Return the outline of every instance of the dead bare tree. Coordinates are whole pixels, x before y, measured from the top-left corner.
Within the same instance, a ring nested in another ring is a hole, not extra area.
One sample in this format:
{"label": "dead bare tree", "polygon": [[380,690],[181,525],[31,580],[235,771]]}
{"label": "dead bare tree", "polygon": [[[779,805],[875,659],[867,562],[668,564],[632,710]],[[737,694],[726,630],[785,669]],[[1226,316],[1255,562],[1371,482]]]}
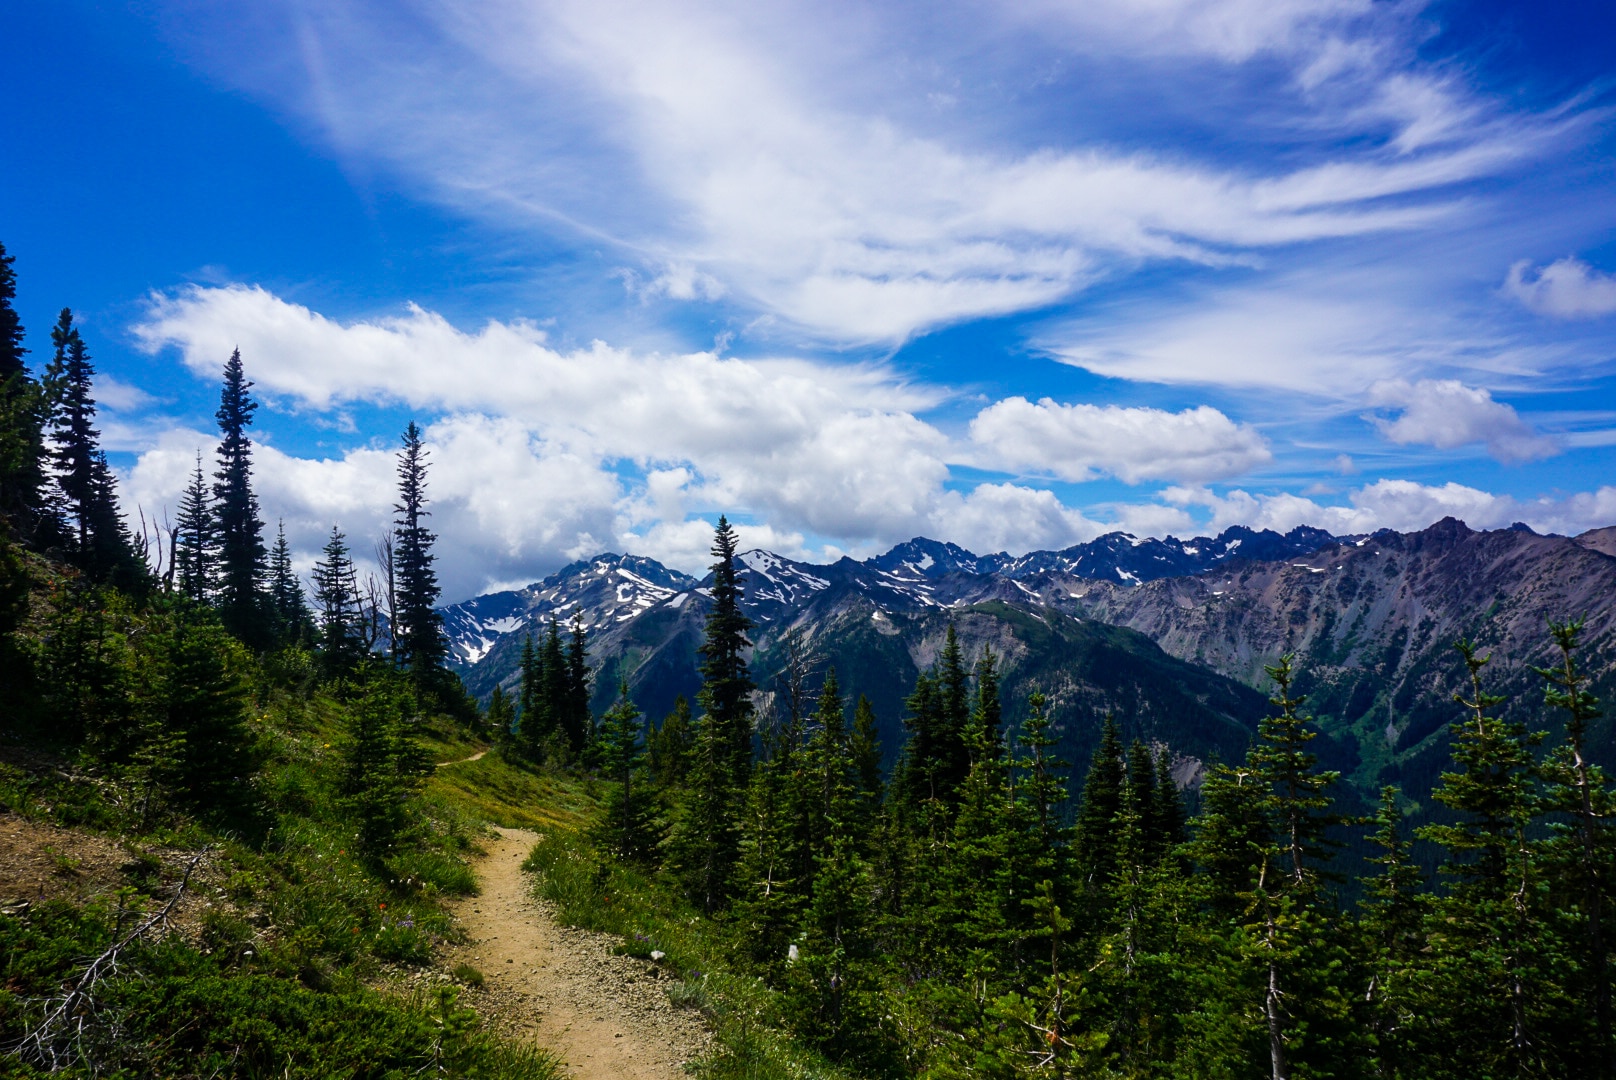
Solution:
{"label": "dead bare tree", "polygon": [[388,645],[390,653],[397,653],[396,628],[397,624],[394,537],[392,533],[387,533],[375,542],[375,552],[378,564],[381,568],[387,623]]}
{"label": "dead bare tree", "polygon": [[[387,589],[376,574],[368,574],[362,588],[357,591],[358,622],[358,635],[367,653],[374,651],[383,633],[384,607],[387,603]],[[389,620],[386,632],[391,633],[391,621]]]}

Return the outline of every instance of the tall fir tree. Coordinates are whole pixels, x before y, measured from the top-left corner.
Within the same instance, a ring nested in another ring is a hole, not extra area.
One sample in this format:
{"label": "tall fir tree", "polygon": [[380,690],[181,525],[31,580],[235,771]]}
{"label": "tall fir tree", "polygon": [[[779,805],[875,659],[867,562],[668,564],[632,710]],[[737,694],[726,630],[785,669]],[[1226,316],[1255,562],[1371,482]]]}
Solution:
{"label": "tall fir tree", "polygon": [[754,685],[744,654],[750,643],[745,636],[752,624],[740,609],[742,586],[736,562],[737,537],[723,515],[715,531],[712,600],[700,653],[703,682],[698,698],[704,712],[698,722],[689,783],[669,837],[669,861],[683,882],[692,901],[709,913],[728,904],[739,854],[740,820],[751,771]]}
{"label": "tall fir tree", "polygon": [[269,567],[269,598],[276,622],[277,640],[281,646],[306,646],[312,644],[315,627],[302,585],[293,566],[291,553],[282,522],[277,523],[276,540],[270,552]]}
{"label": "tall fir tree", "polygon": [[681,787],[689,773],[694,739],[694,725],[688,700],[682,694],[677,696],[672,710],[648,740],[649,767],[656,783],[666,791]]}
{"label": "tall fir tree", "polygon": [[355,825],[354,839],[360,853],[376,861],[388,855],[411,825],[411,799],[424,783],[433,767],[420,745],[414,740],[409,719],[409,697],[395,677],[378,673],[361,681],[362,691],[346,710],[344,733],[337,751],[341,770],[339,791],[343,805]]}
{"label": "tall fir tree", "polygon": [[319,606],[319,625],[322,660],[328,672],[337,677],[351,676],[365,658],[365,646],[362,634],[362,613],[355,568],[343,533],[335,526],[313,570],[316,602]]}
{"label": "tall fir tree", "polygon": [[537,662],[539,707],[543,725],[548,731],[557,732],[565,744],[566,754],[574,761],[583,749],[583,732],[573,732],[567,728],[567,669],[564,645],[557,617],[553,613],[548,620],[542,640],[538,646]]}
{"label": "tall fir tree", "polygon": [[700,701],[704,714],[701,723],[715,727],[715,733],[729,760],[729,773],[743,783],[751,763],[753,731],[752,692],[757,688],[749,672],[744,652],[751,646],[746,636],[753,624],[741,611],[742,581],[736,559],[738,538],[724,515],[720,517],[715,533],[712,570],[711,607],[706,620],[704,641],[700,648],[702,683]]}
{"label": "tall fir tree", "polygon": [[174,559],[178,591],[193,602],[206,603],[212,595],[216,577],[216,525],[214,511],[198,451],[193,475],[181,499],[174,539]]}
{"label": "tall fir tree", "polygon": [[67,547],[74,562],[96,581],[113,583],[124,589],[137,589],[143,570],[132,546],[128,531],[118,511],[114,478],[99,444],[99,432],[94,426],[97,406],[92,394],[94,368],[70,310],[64,308],[51,334],[55,351],[45,379],[50,401],[50,434],[51,454],[67,528]]}
{"label": "tall fir tree", "polygon": [[436,536],[426,526],[427,454],[419,427],[411,420],[404,433],[398,460],[399,500],[394,506],[396,595],[395,602],[398,624],[394,631],[398,661],[412,672],[419,686],[437,685],[447,654],[441,618],[436,609],[440,591],[432,548]]}
{"label": "tall fir tree", "polygon": [[660,839],[656,822],[655,805],[647,775],[641,711],[630,698],[627,682],[623,679],[619,686],[618,699],[602,718],[599,742],[599,760],[602,773],[614,785],[607,793],[604,814],[596,831],[596,841],[616,858],[637,863],[646,863],[654,858]]}
{"label": "tall fir tree", "polygon": [[1106,714],[1100,742],[1094,753],[1082,790],[1077,819],[1078,855],[1082,877],[1091,885],[1102,885],[1116,867],[1115,824],[1121,810],[1126,773],[1120,732],[1113,716]]}
{"label": "tall fir tree", "polygon": [[1564,717],[1565,740],[1543,762],[1546,807],[1572,823],[1548,845],[1547,857],[1562,882],[1565,895],[1579,905],[1586,925],[1584,962],[1590,1011],[1589,1074],[1607,1078],[1616,1076],[1616,1038],[1613,1034],[1608,935],[1616,854],[1616,796],[1601,767],[1590,760],[1590,723],[1601,716],[1578,656],[1585,623],[1579,619],[1550,623],[1549,629],[1560,662],[1538,672],[1547,680],[1546,703]]}
{"label": "tall fir tree", "polygon": [[566,648],[564,683],[561,720],[578,753],[582,753],[591,735],[593,722],[590,704],[592,688],[588,659],[588,635],[580,612],[574,612],[570,625]]}
{"label": "tall fir tree", "polygon": [[532,633],[527,633],[524,637],[519,663],[520,678],[517,711],[518,729],[516,743],[522,755],[532,762],[543,762],[545,750],[554,729],[546,698],[543,692],[543,671]]}
{"label": "tall fir tree", "polygon": [[1417,836],[1445,847],[1448,856],[1440,868],[1449,885],[1435,902],[1430,961],[1431,997],[1465,998],[1465,1009],[1435,1011],[1429,1041],[1448,1046],[1450,1075],[1555,1075],[1542,1059],[1554,1047],[1553,1029],[1562,1017],[1551,969],[1563,950],[1541,907],[1545,873],[1538,827],[1544,807],[1534,751],[1545,735],[1494,715],[1505,699],[1483,689],[1481,675],[1491,658],[1480,656],[1472,643],[1463,639],[1456,644],[1465,665],[1469,694],[1454,697],[1468,715],[1452,726],[1452,757],[1458,771],[1443,774],[1431,797],[1458,820],[1421,827]]}
{"label": "tall fir tree", "polygon": [[253,649],[273,645],[272,622],[266,616],[266,596],[263,588],[267,558],[258,503],[252,485],[252,442],[247,432],[258,406],[249,393],[253,384],[246,379],[239,349],[232,352],[224,367],[220,406],[215,414],[220,434],[213,488],[217,549],[217,607],[225,627]]}
{"label": "tall fir tree", "polygon": [[46,486],[44,428],[46,417],[46,402],[42,389],[25,364],[24,330],[14,304],[16,293],[15,260],[0,243],[0,529],[9,529],[12,535],[32,543],[47,545],[56,538],[48,510]]}

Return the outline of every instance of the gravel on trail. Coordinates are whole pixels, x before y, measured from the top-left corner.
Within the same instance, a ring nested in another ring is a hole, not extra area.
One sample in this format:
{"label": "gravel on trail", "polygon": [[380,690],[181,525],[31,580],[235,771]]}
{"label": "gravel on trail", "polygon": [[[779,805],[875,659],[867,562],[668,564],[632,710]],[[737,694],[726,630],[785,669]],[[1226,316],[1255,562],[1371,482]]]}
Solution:
{"label": "gravel on trail", "polygon": [[568,1075],[583,1080],[672,1080],[686,1075],[683,1064],[707,1052],[710,1036],[697,1013],[672,1006],[665,991],[674,976],[650,961],[612,954],[616,937],[560,925],[551,906],[533,895],[533,880],[520,867],[539,837],[527,830],[499,828],[495,839],[486,843],[487,854],[474,863],[482,893],[454,902],[451,910],[467,934],[467,943],[449,950],[447,965],[468,964],[484,973],[484,987],[468,991],[466,1001],[516,1036],[528,1038],[557,1054],[566,1063]]}

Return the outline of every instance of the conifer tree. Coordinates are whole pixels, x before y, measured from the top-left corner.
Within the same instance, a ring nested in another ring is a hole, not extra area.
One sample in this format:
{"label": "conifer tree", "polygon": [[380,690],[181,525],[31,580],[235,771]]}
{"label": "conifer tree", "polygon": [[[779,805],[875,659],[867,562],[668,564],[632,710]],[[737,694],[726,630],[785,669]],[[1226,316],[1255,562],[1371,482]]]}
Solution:
{"label": "conifer tree", "polygon": [[559,733],[566,745],[570,756],[575,757],[582,751],[584,732],[569,729],[566,658],[557,617],[552,614],[538,648],[537,663],[539,708],[544,719],[543,724],[550,731]]}
{"label": "conifer tree", "polygon": [[[745,807],[741,819],[734,920],[746,938],[753,963],[775,982],[782,972],[806,901],[813,854],[811,843],[817,830],[815,785],[806,764],[800,694],[783,694],[787,712],[783,722],[764,733],[762,757],[755,764],[747,787]],[[664,730],[679,718],[677,708]]]}
{"label": "conifer tree", "polygon": [[[939,770],[938,787],[943,799],[950,799],[963,781],[971,760],[970,729],[972,706],[968,672],[954,626],[950,622],[936,669],[937,706],[940,725],[937,766]],[[992,719],[997,737],[997,714]]]}
{"label": "conifer tree", "polygon": [[690,901],[705,913],[712,914],[727,904],[738,854],[739,834],[735,797],[738,789],[733,772],[733,747],[722,728],[706,719],[697,724],[688,782],[667,841],[667,861],[679,879]]}
{"label": "conifer tree", "polygon": [[263,584],[267,560],[257,499],[252,487],[252,442],[247,433],[258,405],[248,393],[253,384],[246,379],[238,348],[225,363],[220,406],[215,415],[221,435],[213,488],[217,549],[217,604],[224,626],[252,648],[263,648],[271,644],[270,625],[266,617]]}
{"label": "conifer tree", "polygon": [[414,741],[408,721],[408,697],[393,678],[378,670],[361,682],[363,691],[347,710],[345,735],[338,749],[341,766],[340,791],[345,807],[357,825],[354,839],[359,851],[371,859],[379,859],[392,849],[410,825],[410,798],[422,785],[432,766],[419,745]]}
{"label": "conifer tree", "polygon": [[51,455],[67,527],[66,544],[74,562],[97,582],[113,581],[127,588],[135,585],[136,560],[125,525],[117,511],[114,478],[99,445],[99,431],[93,426],[97,408],[92,392],[94,369],[70,310],[64,308],[51,334],[55,350],[45,378],[50,400],[50,433]]}
{"label": "conifer tree", "polygon": [[877,720],[872,706],[867,697],[860,693],[856,704],[852,732],[850,738],[850,754],[857,779],[859,793],[871,818],[880,804],[882,795],[881,751]]}
{"label": "conifer tree", "polygon": [[247,810],[250,777],[258,766],[258,755],[247,725],[248,688],[245,677],[246,659],[240,648],[208,614],[180,609],[155,619],[155,631],[142,644],[142,661],[137,668],[142,684],[137,694],[137,710],[143,713],[147,737],[162,744],[155,763],[156,778],[186,806],[226,817]]}
{"label": "conifer tree", "polygon": [[1363,898],[1360,902],[1360,925],[1366,950],[1368,979],[1364,991],[1367,1019],[1383,1075],[1404,1076],[1401,1063],[1418,1061],[1438,1048],[1419,1046],[1415,1032],[1422,1026],[1419,1014],[1431,1004],[1420,1000],[1417,969],[1425,942],[1423,930],[1428,898],[1422,891],[1422,873],[1412,860],[1410,843],[1402,834],[1403,819],[1396,787],[1383,787],[1378,812],[1370,821],[1374,828],[1369,838],[1376,853],[1367,860],[1380,871],[1363,879]]}
{"label": "conifer tree", "polygon": [[620,681],[618,700],[603,717],[599,737],[599,758],[602,772],[614,785],[607,795],[605,811],[597,836],[597,841],[617,858],[633,862],[648,862],[658,847],[653,802],[645,773],[645,752],[642,740],[642,713],[629,697],[627,679]]}
{"label": "conifer tree", "polygon": [[1613,1031],[1606,923],[1616,861],[1616,797],[1601,768],[1589,760],[1589,723],[1600,715],[1586,675],[1576,661],[1584,624],[1581,619],[1550,623],[1550,633],[1560,657],[1557,666],[1538,670],[1547,681],[1546,704],[1564,714],[1566,739],[1544,762],[1546,808],[1566,816],[1573,824],[1569,832],[1550,845],[1547,858],[1559,867],[1567,897],[1577,897],[1586,923],[1585,967],[1590,985],[1592,1031],[1591,1074],[1606,1077],[1616,1075],[1616,1035]]}
{"label": "conifer tree", "polygon": [[398,462],[399,500],[394,506],[397,627],[393,630],[397,648],[396,660],[411,671],[418,686],[437,685],[447,654],[441,618],[436,609],[440,593],[432,547],[436,537],[426,526],[426,482],[427,454],[419,427],[411,420],[404,433]]}
{"label": "conifer tree", "polygon": [[536,761],[542,760],[543,745],[551,730],[541,689],[541,672],[532,633],[524,634],[519,663],[520,680],[517,705],[518,741],[524,754],[530,759]]}
{"label": "conifer tree", "polygon": [[576,750],[581,753],[593,729],[593,720],[590,704],[592,690],[588,659],[588,636],[580,613],[575,611],[571,621],[566,650],[562,712],[562,721]]}
{"label": "conifer tree", "polygon": [[14,305],[15,295],[14,259],[0,243],[0,528],[8,528],[16,537],[45,546],[54,540],[46,496],[44,428],[47,404],[40,386],[31,376],[25,364],[24,331]]}
{"label": "conifer tree", "polygon": [[752,757],[753,717],[752,692],[757,688],[749,673],[744,654],[750,643],[745,636],[754,624],[741,610],[742,580],[735,561],[738,538],[724,515],[720,517],[715,533],[712,570],[711,607],[707,617],[703,644],[700,648],[702,683],[700,699],[704,714],[702,724],[716,727],[716,736],[729,758],[729,771],[739,783],[745,781]]}
{"label": "conifer tree", "polygon": [[678,695],[672,710],[649,740],[649,763],[652,775],[658,785],[666,790],[682,786],[689,772],[693,750],[694,730],[689,703],[683,695]]}
{"label": "conifer tree", "polygon": [[[283,522],[278,522],[276,540],[270,554],[269,569],[269,600],[276,617],[277,635],[280,645],[305,645],[312,642],[314,626],[302,585],[295,572]],[[197,475],[200,482],[200,466]]]}
{"label": "conifer tree", "polygon": [[323,549],[323,558],[315,564],[312,575],[315,588],[315,599],[320,609],[319,623],[323,661],[328,671],[339,677],[353,674],[366,654],[361,631],[361,612],[356,573],[344,534],[334,525],[331,535]]}
{"label": "conifer tree", "polygon": [[197,454],[194,473],[181,499],[174,541],[174,556],[179,593],[196,603],[206,603],[212,593],[215,577],[215,526],[214,513],[202,468],[200,450]]}
{"label": "conifer tree", "polygon": [[1156,756],[1157,775],[1154,790],[1154,804],[1150,816],[1159,834],[1163,854],[1168,854],[1184,841],[1186,819],[1185,808],[1172,772],[1170,754],[1164,747]]}
{"label": "conifer tree", "polygon": [[727,903],[739,852],[739,816],[750,777],[753,729],[752,681],[744,654],[750,643],[744,634],[753,625],[740,609],[741,583],[735,560],[737,537],[723,515],[715,531],[712,600],[700,653],[703,682],[698,699],[704,711],[698,723],[690,784],[669,841],[670,862],[684,882],[692,901],[710,913]]}
{"label": "conifer tree", "polygon": [[515,720],[515,713],[509,697],[501,685],[496,684],[492,692],[484,717],[484,722],[497,746],[504,747],[508,742],[513,732]]}
{"label": "conifer tree", "polygon": [[1092,884],[1102,884],[1115,868],[1114,825],[1121,808],[1126,775],[1120,733],[1113,716],[1106,714],[1100,743],[1095,751],[1083,786],[1077,820],[1078,855],[1084,879]]}

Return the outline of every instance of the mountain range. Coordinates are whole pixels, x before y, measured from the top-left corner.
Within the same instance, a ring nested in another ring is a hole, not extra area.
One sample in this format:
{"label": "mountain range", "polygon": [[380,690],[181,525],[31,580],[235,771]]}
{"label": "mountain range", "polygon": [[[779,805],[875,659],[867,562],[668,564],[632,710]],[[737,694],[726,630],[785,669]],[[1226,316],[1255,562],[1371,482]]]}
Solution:
{"label": "mountain range", "polygon": [[[903,702],[919,673],[934,663],[951,624],[972,659],[990,647],[1000,661],[1008,722],[1019,720],[1031,689],[1048,695],[1067,759],[1085,764],[1108,712],[1130,737],[1165,746],[1183,783],[1192,783],[1209,757],[1239,757],[1268,705],[1266,667],[1291,652],[1324,734],[1315,745],[1325,765],[1342,771],[1360,795],[1393,781],[1418,801],[1444,768],[1460,668],[1451,645],[1461,635],[1496,653],[1489,684],[1510,698],[1505,708],[1529,723],[1550,727],[1535,666],[1548,663],[1546,620],[1578,615],[1587,618],[1585,661],[1603,698],[1616,688],[1616,652],[1609,643],[1616,592],[1616,528],[1575,537],[1539,536],[1523,526],[1481,533],[1447,518],[1420,532],[1338,537],[1310,527],[1280,533],[1235,527],[1215,537],[1142,539],[1117,532],[1061,551],[978,556],[955,545],[918,537],[876,557],[816,566],[760,550],[743,553],[745,610],[754,621],[752,668],[765,721],[775,707],[789,640],[819,668],[834,664],[845,691],[869,696],[879,718],[887,762],[901,749]],[[590,633],[597,708],[605,708],[624,681],[638,704],[656,719],[699,688],[697,653],[708,603],[703,582],[640,556],[605,554],[575,563],[525,589],[486,595],[442,611],[454,657],[470,690],[484,698],[499,683],[513,689],[522,639],[556,617],[565,623],[577,613]],[[1602,718],[1592,733],[1599,758],[1616,761],[1616,730]]]}

